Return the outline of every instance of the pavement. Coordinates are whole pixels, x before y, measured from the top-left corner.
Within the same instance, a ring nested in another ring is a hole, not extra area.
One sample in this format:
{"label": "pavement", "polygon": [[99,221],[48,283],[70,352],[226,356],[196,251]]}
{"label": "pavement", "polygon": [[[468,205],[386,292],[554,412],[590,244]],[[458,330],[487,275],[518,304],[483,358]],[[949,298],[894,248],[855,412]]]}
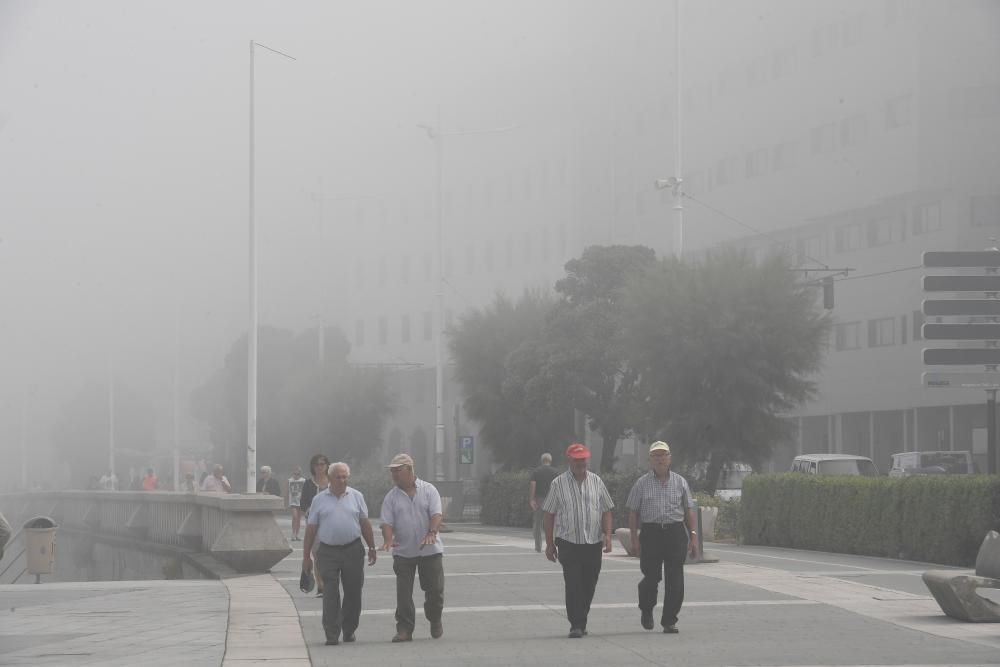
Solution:
{"label": "pavement", "polygon": [[[1000,624],[969,624],[945,618],[922,584],[919,574],[935,565],[825,553],[708,543],[706,550],[720,562],[686,566],[686,597],[676,636],[641,629],[636,601],[638,563],[618,550],[605,557],[585,639],[567,639],[561,569],[534,551],[529,531],[456,523],[454,532],[444,534],[446,584],[443,638],[433,640],[421,611],[422,594],[416,586],[417,626],[412,643],[393,644],[395,589],[390,557],[380,551],[377,564],[366,570],[363,613],[356,643],[325,647],[321,621],[321,599],[298,590],[302,542],[291,543],[295,551],[268,574],[217,581],[161,581],[29,584],[0,587],[0,665],[172,665],[304,667],[308,665],[395,665],[418,661],[438,667],[453,665],[596,665],[645,664],[802,666],[807,665],[1000,665]],[[279,523],[290,537],[290,522],[282,516]]]}

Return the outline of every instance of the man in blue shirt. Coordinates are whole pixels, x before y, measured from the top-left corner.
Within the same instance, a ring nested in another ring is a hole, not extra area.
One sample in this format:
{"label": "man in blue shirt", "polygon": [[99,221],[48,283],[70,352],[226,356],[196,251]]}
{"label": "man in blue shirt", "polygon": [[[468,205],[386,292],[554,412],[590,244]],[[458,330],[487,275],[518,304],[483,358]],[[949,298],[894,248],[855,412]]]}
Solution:
{"label": "man in blue shirt", "polygon": [[[367,556],[369,567],[377,562],[374,537],[364,497],[358,490],[348,487],[350,468],[345,462],[331,464],[328,471],[329,487],[317,494],[311,503],[303,547],[303,572],[312,572],[312,548],[315,540],[319,540],[316,559],[318,572],[323,581],[323,605],[322,620],[327,645],[338,645],[342,630],[344,642],[355,642],[355,632],[359,624],[364,573],[365,549],[361,539],[368,545]],[[343,584],[343,607],[340,593]]]}

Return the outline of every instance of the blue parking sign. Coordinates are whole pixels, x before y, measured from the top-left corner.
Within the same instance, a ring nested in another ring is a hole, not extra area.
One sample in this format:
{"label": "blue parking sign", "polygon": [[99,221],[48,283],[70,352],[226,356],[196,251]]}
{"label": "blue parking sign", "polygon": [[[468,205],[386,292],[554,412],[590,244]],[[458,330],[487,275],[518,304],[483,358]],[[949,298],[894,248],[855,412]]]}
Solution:
{"label": "blue parking sign", "polygon": [[474,461],[474,436],[459,436],[459,464],[472,464]]}

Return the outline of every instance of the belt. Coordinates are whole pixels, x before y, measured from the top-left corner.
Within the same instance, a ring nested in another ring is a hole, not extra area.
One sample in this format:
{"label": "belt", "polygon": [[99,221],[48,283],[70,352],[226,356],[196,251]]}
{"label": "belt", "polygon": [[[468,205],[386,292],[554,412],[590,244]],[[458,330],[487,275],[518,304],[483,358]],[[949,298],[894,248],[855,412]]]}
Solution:
{"label": "belt", "polygon": [[359,537],[348,543],[339,545],[333,545],[321,542],[320,545],[321,547],[334,548],[344,548],[351,547],[361,542],[361,538]]}
{"label": "belt", "polygon": [[680,525],[684,522],[679,521],[677,522],[646,522],[642,523],[642,528],[646,528],[666,530],[674,526]]}

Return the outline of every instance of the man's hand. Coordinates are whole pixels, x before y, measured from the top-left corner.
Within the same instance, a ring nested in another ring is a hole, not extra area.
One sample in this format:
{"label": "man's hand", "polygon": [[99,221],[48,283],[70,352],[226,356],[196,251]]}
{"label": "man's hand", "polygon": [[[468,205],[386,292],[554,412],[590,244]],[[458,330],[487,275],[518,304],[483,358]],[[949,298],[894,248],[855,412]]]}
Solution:
{"label": "man's hand", "polygon": [[368,559],[368,565],[371,566],[375,565],[377,558],[377,551],[374,546],[367,549]]}
{"label": "man's hand", "polygon": [[529,503],[532,510],[537,510],[539,506],[537,500],[533,498],[531,498],[530,500],[529,498]]}
{"label": "man's hand", "polygon": [[548,543],[546,547],[545,554],[547,559],[553,562],[558,562],[558,555],[556,547],[553,543]]}
{"label": "man's hand", "polygon": [[608,533],[603,533],[603,542],[604,546],[603,551],[605,553],[610,553],[612,550],[612,536]]}
{"label": "man's hand", "polygon": [[303,555],[302,566],[302,571],[304,572],[311,573],[313,568],[313,562],[312,564],[311,554],[306,550]]}
{"label": "man's hand", "polygon": [[437,531],[428,531],[421,542],[421,546],[426,546],[435,545],[437,538]]}
{"label": "man's hand", "polygon": [[692,558],[697,558],[699,553],[699,539],[697,534],[689,534],[689,551]]}
{"label": "man's hand", "polygon": [[631,550],[635,556],[641,556],[641,544],[638,536],[635,532],[631,536]]}

